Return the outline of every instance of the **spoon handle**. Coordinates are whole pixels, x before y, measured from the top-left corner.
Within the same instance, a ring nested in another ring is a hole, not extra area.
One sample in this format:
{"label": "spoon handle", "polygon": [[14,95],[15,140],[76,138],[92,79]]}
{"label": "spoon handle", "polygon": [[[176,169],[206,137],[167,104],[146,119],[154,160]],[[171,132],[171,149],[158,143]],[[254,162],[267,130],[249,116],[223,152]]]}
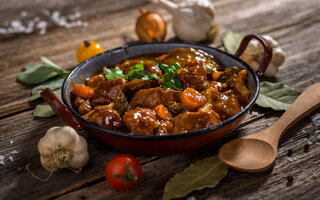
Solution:
{"label": "spoon handle", "polygon": [[267,132],[271,134],[266,134],[269,136],[272,141],[277,143],[283,134],[293,125],[298,121],[309,114],[316,109],[320,107],[320,82],[319,82],[308,87],[292,104],[275,124],[269,128]]}

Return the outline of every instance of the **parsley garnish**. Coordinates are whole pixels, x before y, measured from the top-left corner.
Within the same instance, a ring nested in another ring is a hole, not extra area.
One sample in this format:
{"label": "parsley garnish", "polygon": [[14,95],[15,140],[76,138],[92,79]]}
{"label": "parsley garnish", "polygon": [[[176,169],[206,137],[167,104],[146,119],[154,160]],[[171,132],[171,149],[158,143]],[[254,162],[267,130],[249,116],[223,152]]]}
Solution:
{"label": "parsley garnish", "polygon": [[165,73],[161,79],[160,80],[162,83],[163,81],[163,87],[165,90],[169,89],[182,90],[181,86],[181,82],[180,79],[174,77],[175,72],[179,69],[180,66],[179,63],[171,63],[170,65],[162,64],[160,62],[159,66]]}
{"label": "parsley garnish", "polygon": [[141,78],[141,79],[146,80],[159,79],[158,75],[156,74],[152,74],[150,75],[146,75]]}
{"label": "parsley garnish", "polygon": [[146,71],[145,73],[143,62],[137,64],[130,67],[130,72],[126,75],[124,75],[121,69],[117,66],[113,69],[105,69],[105,76],[108,80],[112,80],[118,78],[124,78],[129,82],[136,79],[150,80],[154,79],[158,79],[163,83],[163,89],[167,90],[168,89],[182,90],[181,86],[181,82],[179,78],[174,78],[175,73],[179,68],[180,67],[179,63],[174,62],[169,65],[164,64],[160,63],[156,63],[154,64],[158,66],[165,72],[164,75],[159,79],[159,78],[157,74],[146,75]]}
{"label": "parsley garnish", "polygon": [[105,76],[108,80],[112,80],[118,78],[124,78],[125,76],[122,71],[117,65],[114,69],[105,69]]}
{"label": "parsley garnish", "polygon": [[143,77],[144,76],[145,76],[144,66],[143,63],[140,63],[130,67],[130,71],[126,76],[126,78],[128,81],[129,82],[135,79],[139,79]]}
{"label": "parsley garnish", "polygon": [[126,75],[124,75],[122,70],[117,66],[113,69],[105,69],[105,76],[108,80],[112,80],[118,78],[125,78],[129,82],[135,79],[141,79],[146,80],[159,79],[159,76],[158,78],[157,74],[146,75],[146,72],[145,72],[143,63],[139,63],[130,67],[130,72]]}

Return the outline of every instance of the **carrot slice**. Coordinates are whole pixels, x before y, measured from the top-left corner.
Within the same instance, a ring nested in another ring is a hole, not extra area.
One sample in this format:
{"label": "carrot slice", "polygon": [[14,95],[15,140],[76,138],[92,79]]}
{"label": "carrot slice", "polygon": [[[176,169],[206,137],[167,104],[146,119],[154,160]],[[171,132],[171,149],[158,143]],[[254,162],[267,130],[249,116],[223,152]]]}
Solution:
{"label": "carrot slice", "polygon": [[181,101],[181,103],[188,107],[192,109],[197,109],[205,105],[206,100],[204,96],[200,93],[194,89],[192,88],[186,88],[183,92],[181,96],[180,95]]}
{"label": "carrot slice", "polygon": [[73,92],[74,95],[82,97],[87,99],[92,97],[94,94],[94,90],[91,88],[82,84],[75,84],[72,92]]}
{"label": "carrot slice", "polygon": [[246,80],[247,76],[247,71],[245,70],[241,70],[238,74],[238,75],[242,80]]}
{"label": "carrot slice", "polygon": [[171,118],[171,114],[170,113],[166,107],[164,105],[160,104],[161,105],[157,105],[155,108],[156,113],[159,118],[165,120],[169,120]]}
{"label": "carrot slice", "polygon": [[216,72],[213,72],[212,75],[213,80],[216,81],[218,80],[222,72],[218,72],[220,71]]}

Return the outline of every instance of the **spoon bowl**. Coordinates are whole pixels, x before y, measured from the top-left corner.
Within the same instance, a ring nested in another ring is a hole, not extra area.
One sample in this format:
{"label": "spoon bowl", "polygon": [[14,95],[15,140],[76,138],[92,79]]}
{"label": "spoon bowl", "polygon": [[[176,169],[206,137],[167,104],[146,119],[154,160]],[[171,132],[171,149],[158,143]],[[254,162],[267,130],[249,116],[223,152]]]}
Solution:
{"label": "spoon bowl", "polygon": [[281,137],[291,126],[314,110],[320,107],[320,83],[316,83],[309,87],[300,95],[275,124],[266,130],[258,133],[233,140],[223,145],[219,150],[219,158],[221,162],[237,170],[247,172],[257,172],[264,171],[272,167],[275,161],[277,152],[278,144]]}
{"label": "spoon bowl", "polygon": [[[244,138],[239,138],[225,144],[219,151],[219,159],[225,164],[235,169],[240,170],[245,168],[248,171],[253,172],[262,171],[271,167],[275,161],[276,157],[277,150],[271,145],[267,142],[258,138],[248,138],[242,137]],[[251,150],[255,149],[255,151]]]}

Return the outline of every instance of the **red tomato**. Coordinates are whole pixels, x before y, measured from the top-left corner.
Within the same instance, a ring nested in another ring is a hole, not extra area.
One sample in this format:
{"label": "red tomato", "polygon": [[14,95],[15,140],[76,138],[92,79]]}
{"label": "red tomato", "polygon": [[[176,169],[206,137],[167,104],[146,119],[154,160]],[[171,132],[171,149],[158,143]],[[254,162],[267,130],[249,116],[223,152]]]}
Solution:
{"label": "red tomato", "polygon": [[129,190],[133,188],[140,181],[141,173],[141,167],[139,162],[132,156],[128,154],[120,154],[111,159],[107,165],[105,171],[105,175],[108,182],[111,187],[115,189],[120,191],[125,190]]}

